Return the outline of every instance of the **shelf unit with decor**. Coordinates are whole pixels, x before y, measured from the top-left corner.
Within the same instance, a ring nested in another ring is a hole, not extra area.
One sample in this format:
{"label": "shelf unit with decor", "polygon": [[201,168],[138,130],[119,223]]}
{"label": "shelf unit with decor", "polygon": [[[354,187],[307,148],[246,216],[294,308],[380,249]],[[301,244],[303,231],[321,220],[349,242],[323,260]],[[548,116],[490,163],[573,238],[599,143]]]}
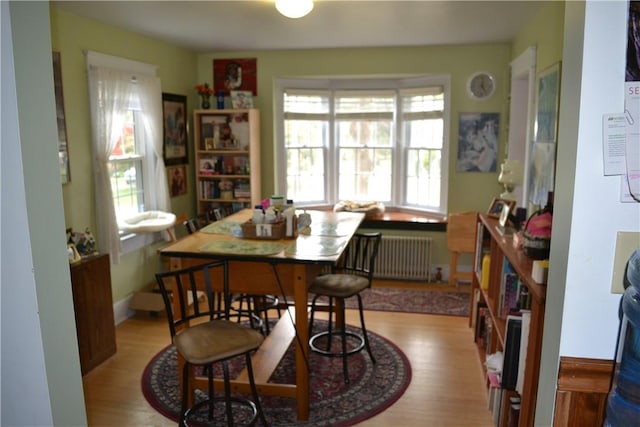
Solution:
{"label": "shelf unit with decor", "polygon": [[197,215],[208,214],[210,218],[219,218],[260,203],[261,197],[260,162],[260,132],[259,111],[255,109],[238,109],[208,110],[194,110],[195,180],[197,199]]}
{"label": "shelf unit with decor", "polygon": [[[533,426],[537,394],[546,296],[546,286],[536,283],[531,276],[533,260],[527,257],[521,249],[513,248],[513,236],[501,234],[498,220],[485,214],[478,214],[476,244],[473,274],[471,288],[471,306],[469,324],[475,327],[475,337],[480,358],[484,362],[489,355],[501,350],[507,356],[508,337],[507,320],[520,317],[523,327],[521,336],[522,340],[520,347],[522,351],[515,366],[517,370],[518,386],[503,388],[500,396],[501,402],[497,406],[503,408],[493,415],[497,420],[496,425],[506,427],[512,422],[509,407],[511,398],[520,398],[517,426]],[[517,293],[515,306],[509,308],[509,283],[513,278],[517,278]],[[505,367],[514,361],[505,357]],[[485,324],[485,335],[478,329]],[[484,314],[481,319],[477,313]],[[525,319],[528,328],[524,328]]]}

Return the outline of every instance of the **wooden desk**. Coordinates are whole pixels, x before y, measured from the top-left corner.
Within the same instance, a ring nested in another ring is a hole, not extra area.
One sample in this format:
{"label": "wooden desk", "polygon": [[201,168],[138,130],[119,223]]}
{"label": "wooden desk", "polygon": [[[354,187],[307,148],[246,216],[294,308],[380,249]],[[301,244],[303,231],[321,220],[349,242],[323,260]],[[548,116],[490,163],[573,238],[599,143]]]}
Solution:
{"label": "wooden desk", "polygon": [[[215,259],[225,259],[229,261],[229,286],[231,293],[274,294],[282,298],[293,295],[294,310],[283,314],[279,322],[253,357],[256,383],[260,394],[296,397],[298,419],[307,420],[309,416],[308,336],[307,291],[310,282],[324,266],[334,265],[340,257],[347,244],[364,219],[364,214],[343,212],[335,213],[315,211],[306,211],[313,216],[309,234],[302,234],[294,239],[272,240],[254,240],[235,237],[230,231],[251,217],[251,210],[243,210],[182,239],[161,250],[161,255],[170,258],[170,265],[173,270]],[[296,384],[276,384],[267,382],[294,338],[296,345]],[[244,371],[232,384],[235,391],[250,391]],[[291,321],[291,317],[295,318],[295,328]]]}

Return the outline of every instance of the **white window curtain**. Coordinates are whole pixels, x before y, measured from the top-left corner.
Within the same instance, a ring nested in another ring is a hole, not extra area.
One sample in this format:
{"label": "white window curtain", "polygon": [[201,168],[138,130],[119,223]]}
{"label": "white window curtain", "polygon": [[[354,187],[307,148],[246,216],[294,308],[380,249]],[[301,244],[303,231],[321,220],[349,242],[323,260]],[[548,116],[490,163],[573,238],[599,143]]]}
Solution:
{"label": "white window curtain", "polygon": [[154,166],[152,171],[156,190],[150,194],[149,206],[161,211],[169,212],[170,208],[168,184],[163,156],[163,130],[162,101],[160,79],[154,76],[137,76],[137,84],[145,132],[153,150],[153,157],[152,161]]}
{"label": "white window curtain", "polygon": [[120,238],[114,206],[108,165],[110,156],[116,143],[123,125],[124,117],[123,112],[129,108],[133,96],[137,93],[143,115],[145,130],[148,140],[153,141],[153,149],[155,157],[153,175],[156,179],[156,190],[149,202],[149,208],[165,211],[169,211],[169,194],[162,152],[162,112],[160,80],[155,76],[139,75],[102,67],[89,66],[89,90],[92,121],[92,139],[93,159],[96,199],[96,237],[100,251],[109,253],[114,264],[119,264],[120,248]]}

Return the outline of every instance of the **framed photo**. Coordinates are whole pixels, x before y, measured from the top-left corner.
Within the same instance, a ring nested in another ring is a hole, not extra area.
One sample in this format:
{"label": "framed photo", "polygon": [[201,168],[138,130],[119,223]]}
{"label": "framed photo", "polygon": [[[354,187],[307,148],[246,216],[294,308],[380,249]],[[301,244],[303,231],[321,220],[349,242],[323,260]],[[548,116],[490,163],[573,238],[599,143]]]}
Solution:
{"label": "framed photo", "polygon": [[61,183],[64,184],[71,182],[68,145],[67,138],[65,113],[61,71],[61,57],[60,52],[54,51],[52,53],[54,88],[57,120],[58,140],[59,164]]}
{"label": "framed photo", "polygon": [[556,142],[557,134],[557,124],[559,103],[560,83],[560,61],[544,70],[539,75],[537,81],[536,113],[535,122],[535,130],[534,141],[539,142]]}
{"label": "framed photo", "polygon": [[187,193],[186,168],[185,164],[179,166],[167,167],[167,175],[170,193],[171,197],[181,196]]}
{"label": "framed photo", "polygon": [[534,140],[530,147],[529,160],[526,172],[529,178],[527,201],[538,208],[547,204],[548,194],[554,190],[555,156],[557,135],[561,68],[562,63],[558,62],[539,73],[537,83],[535,129]]}
{"label": "framed photo", "polygon": [[163,119],[163,154],[165,165],[188,164],[187,145],[187,97],[183,95],[164,93],[162,95]]}
{"label": "framed photo", "polygon": [[508,218],[509,218],[509,214],[511,210],[511,206],[506,203],[502,205],[502,209],[499,218],[499,225],[503,228],[507,226]]}
{"label": "framed photo", "polygon": [[500,117],[499,113],[460,113],[459,119],[458,146],[457,166],[456,167],[457,172],[496,172],[497,168],[497,158],[499,139]]}
{"label": "framed photo", "polygon": [[499,198],[494,198],[487,212],[488,216],[494,218],[500,218],[504,207],[507,206],[508,208],[507,215],[515,206],[516,201],[515,200]]}
{"label": "framed photo", "polygon": [[253,108],[253,96],[251,91],[231,91],[231,95],[232,107],[235,109],[246,109]]}
{"label": "framed photo", "polygon": [[238,59],[213,59],[213,74],[214,88],[215,92],[223,91],[225,95],[230,96],[230,91],[250,91],[253,96],[257,96],[257,62],[256,58],[242,58]]}

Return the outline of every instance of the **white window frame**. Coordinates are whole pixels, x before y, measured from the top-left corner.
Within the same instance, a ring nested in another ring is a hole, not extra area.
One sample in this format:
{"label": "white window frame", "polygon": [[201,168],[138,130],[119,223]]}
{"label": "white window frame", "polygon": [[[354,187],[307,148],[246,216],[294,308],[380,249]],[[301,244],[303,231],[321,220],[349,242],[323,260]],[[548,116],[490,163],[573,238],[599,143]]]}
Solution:
{"label": "white window frame", "polygon": [[[279,194],[286,194],[287,170],[286,151],[284,145],[284,95],[287,90],[295,89],[300,90],[336,91],[359,90],[394,90],[400,93],[405,89],[442,86],[444,95],[443,122],[443,138],[440,193],[440,205],[434,209],[427,209],[401,204],[405,200],[406,166],[406,150],[397,143],[401,138],[402,127],[396,122],[394,144],[392,148],[393,154],[393,178],[391,207],[402,210],[423,213],[431,213],[444,216],[447,214],[450,146],[450,75],[421,75],[423,76],[357,77],[287,78],[275,79],[275,124],[274,128],[275,138],[275,191]],[[325,172],[326,196],[325,200],[318,201],[317,205],[332,205],[337,203],[337,148],[329,147],[329,153],[325,158]],[[334,135],[333,102],[330,102],[330,133]],[[399,104],[396,111],[396,117],[399,112]]]}

